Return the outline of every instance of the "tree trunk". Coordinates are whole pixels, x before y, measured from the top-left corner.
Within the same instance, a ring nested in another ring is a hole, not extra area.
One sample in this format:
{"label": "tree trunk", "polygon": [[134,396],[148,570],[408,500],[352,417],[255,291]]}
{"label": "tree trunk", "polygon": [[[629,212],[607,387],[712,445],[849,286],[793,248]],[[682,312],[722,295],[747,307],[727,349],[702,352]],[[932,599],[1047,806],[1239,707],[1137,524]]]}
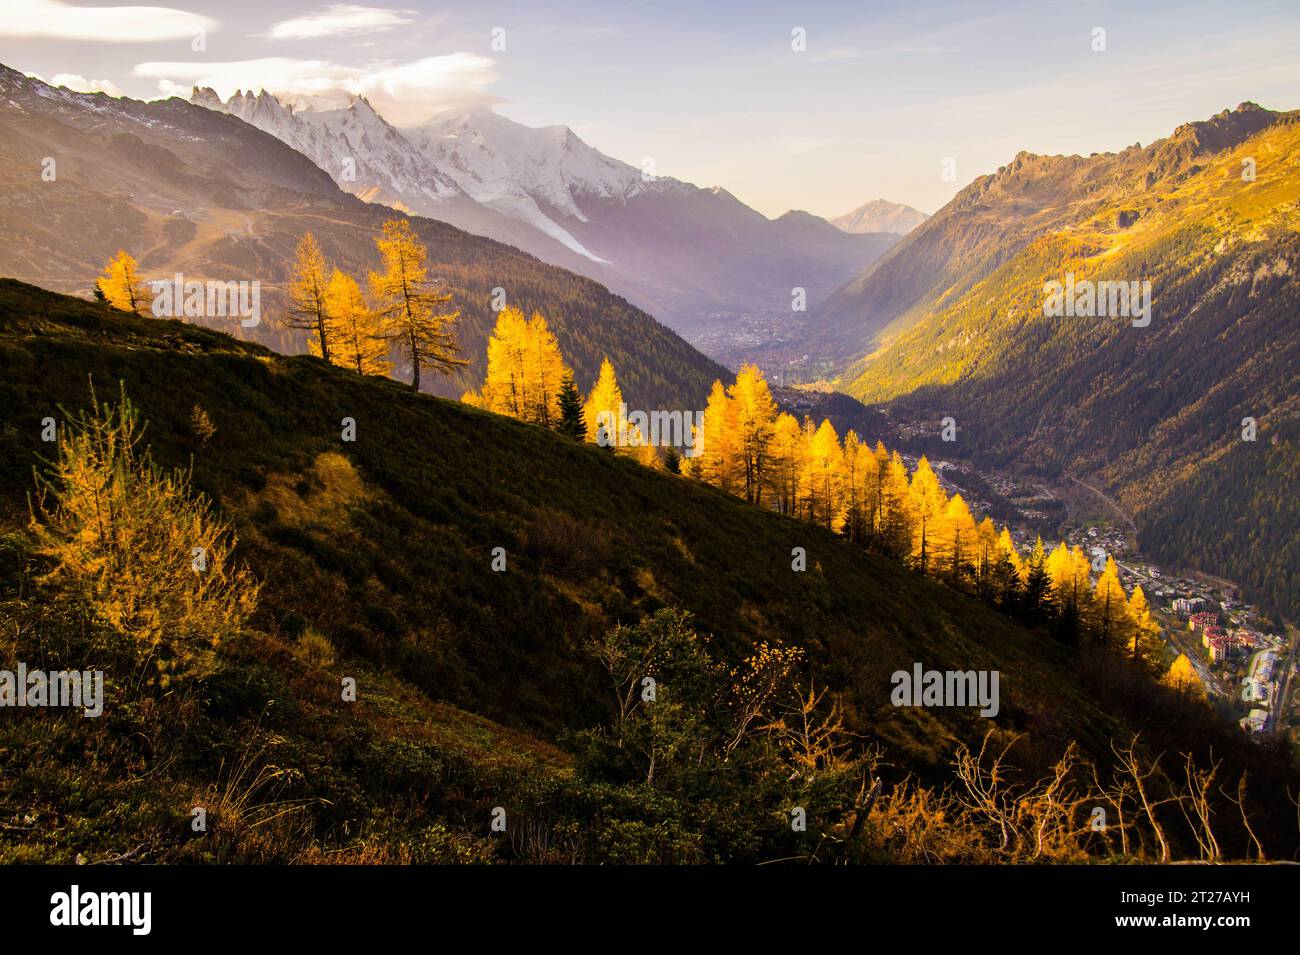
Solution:
{"label": "tree trunk", "polygon": [[325,362],[329,363],[330,359],[326,328],[326,316],[323,308],[318,307],[317,312],[317,328],[321,351],[321,355]]}
{"label": "tree trunk", "polygon": [[410,336],[410,346],[412,365],[412,387],[416,392],[420,392],[420,358],[417,342],[413,331]]}

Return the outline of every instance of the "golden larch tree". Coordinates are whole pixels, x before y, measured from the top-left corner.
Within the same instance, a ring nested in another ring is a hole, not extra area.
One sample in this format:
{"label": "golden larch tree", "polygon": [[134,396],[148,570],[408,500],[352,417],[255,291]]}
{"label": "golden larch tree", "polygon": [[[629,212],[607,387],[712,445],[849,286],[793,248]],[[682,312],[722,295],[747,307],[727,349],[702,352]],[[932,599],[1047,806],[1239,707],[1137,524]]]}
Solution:
{"label": "golden larch tree", "polygon": [[1083,623],[1088,617],[1090,589],[1090,564],[1081,547],[1076,546],[1072,551],[1065,542],[1059,542],[1056,548],[1046,557],[1046,568],[1051,584],[1051,602],[1060,616]]}
{"label": "golden larch tree", "polygon": [[528,388],[527,373],[528,332],[527,321],[522,311],[514,307],[507,307],[500,312],[487,346],[487,372],[481,392],[482,406],[492,411],[526,421],[529,403],[527,395]]}
{"label": "golden larch tree", "polygon": [[1078,605],[1079,620],[1086,623],[1092,611],[1091,561],[1080,545],[1076,545],[1070,553],[1073,569]]}
{"label": "golden larch tree", "polygon": [[770,498],[779,513],[790,515],[796,514],[800,497],[800,483],[802,474],[804,441],[802,430],[796,418],[784,412],[778,416],[773,428],[773,438],[770,446],[771,460],[767,475],[771,490]]}
{"label": "golden larch tree", "polygon": [[454,323],[460,314],[458,310],[443,311],[443,307],[452,301],[451,293],[438,290],[428,278],[428,250],[416,235],[407,219],[385,221],[382,235],[375,240],[383,261],[382,271],[370,273],[369,279],[383,338],[395,344],[403,358],[411,364],[411,387],[419,392],[422,370],[427,368],[441,374],[447,374],[469,363],[459,357],[459,345],[454,332]]}
{"label": "golden larch tree", "polygon": [[615,446],[618,436],[610,432],[610,423],[606,420],[597,421],[603,412],[614,419],[614,430],[623,400],[614,367],[609,358],[605,357],[602,361],[596,381],[593,385],[584,404],[583,413],[587,429],[587,439],[589,443],[597,443],[609,447]]}
{"label": "golden larch tree", "polygon": [[917,520],[916,510],[912,499],[908,470],[897,450],[885,456],[883,444],[878,444],[876,453],[877,463],[881,476],[879,488],[880,504],[877,514],[876,539],[882,551],[901,560],[908,558],[911,553]]}
{"label": "golden larch tree", "polygon": [[769,464],[769,449],[777,416],[777,409],[768,384],[757,366],[748,363],[742,366],[728,392],[733,405],[736,450],[738,454],[738,468],[743,479],[744,495],[747,501],[760,504],[765,471]]}
{"label": "golden larch tree", "polygon": [[1089,628],[1094,636],[1108,646],[1127,648],[1132,637],[1133,623],[1129,615],[1129,603],[1119,578],[1118,567],[1112,556],[1107,556],[1103,572],[1099,575],[1090,605]]}
{"label": "golden larch tree", "polygon": [[137,261],[125,250],[119,250],[106,266],[96,285],[107,303],[114,308],[145,317],[150,314],[148,307],[149,295],[145,285],[139,276]]}
{"label": "golden larch tree", "polygon": [[946,567],[945,572],[954,585],[959,584],[973,562],[977,544],[977,527],[962,495],[958,492],[948,501],[938,525],[936,536],[937,547],[934,561],[937,568],[942,562]]}
{"label": "golden larch tree", "polygon": [[565,363],[557,339],[550,329],[544,317],[535,311],[528,323],[528,365],[530,392],[528,406],[531,410],[529,420],[533,420],[548,428],[556,427],[561,417],[560,396],[564,381],[572,375],[572,371]]}
{"label": "golden larch tree", "polygon": [[913,519],[913,538],[912,557],[922,574],[927,574],[932,570],[935,562],[936,538],[940,530],[940,524],[947,507],[947,496],[926,457],[922,456],[910,482],[911,507]]}
{"label": "golden larch tree", "polygon": [[994,574],[1000,555],[997,529],[990,517],[986,516],[975,528],[975,542],[971,557],[973,571],[978,592],[986,596],[994,593],[993,582]]}
{"label": "golden larch tree", "polygon": [[719,380],[715,380],[706,403],[703,420],[704,446],[699,459],[704,481],[729,493],[743,493],[743,476],[740,472],[739,428],[737,422],[735,405]]}
{"label": "golden larch tree", "polygon": [[583,417],[587,430],[587,442],[597,443],[630,457],[647,466],[655,466],[657,456],[648,439],[637,426],[628,423],[622,419],[626,409],[613,364],[606,356],[602,361],[598,376],[583,406]]}
{"label": "golden larch tree", "polygon": [[330,356],[331,363],[353,370],[362,375],[389,375],[392,366],[387,356],[387,345],[380,335],[379,324],[358,283],[352,276],[335,269],[331,275],[327,290],[327,305],[330,324],[335,341]]}
{"label": "golden larch tree", "polygon": [[1204,685],[1189,658],[1184,654],[1180,653],[1163,679],[1164,684],[1184,695],[1204,701],[1207,697]]}
{"label": "golden larch tree", "polygon": [[806,448],[805,466],[809,493],[808,500],[808,511],[811,520],[833,530],[839,530],[843,520],[843,490],[842,486],[843,464],[842,449],[836,432],[829,419],[824,419],[815,430],[805,426]]}
{"label": "golden larch tree", "polygon": [[481,394],[483,408],[547,427],[554,427],[560,418],[560,394],[565,377],[571,373],[565,363],[557,342],[542,315],[536,312],[529,321],[520,309],[509,306],[500,312],[487,348],[487,371]]}
{"label": "golden larch tree", "polygon": [[1160,627],[1150,610],[1144,591],[1140,585],[1135,585],[1128,602],[1128,615],[1132,622],[1132,634],[1130,639],[1129,652],[1133,661],[1150,672],[1157,672],[1163,652],[1163,644]]}
{"label": "golden larch tree", "polygon": [[852,429],[845,434],[842,444],[843,448],[844,534],[855,542],[862,542],[866,536],[865,527],[864,490],[865,472],[874,470],[874,462],[869,447],[862,444]]}
{"label": "golden larch tree", "polygon": [[290,328],[308,330],[308,346],[311,353],[330,362],[332,333],[328,303],[329,270],[324,256],[312,232],[305,232],[299,241],[288,287],[289,309],[283,324]]}
{"label": "golden larch tree", "polygon": [[214,651],[220,642],[240,631],[256,607],[259,587],[248,572],[234,563],[235,536],[204,497],[191,489],[187,471],[164,472],[140,446],[144,430],[137,410],[122,391],[116,406],[97,403],[92,389],[91,411],[70,419],[61,430],[57,456],[37,472],[37,494],[31,506],[31,523],[39,552],[55,564],[44,580],[86,604],[99,619],[124,636],[136,659],[154,671],[162,684],[207,674],[215,665]]}

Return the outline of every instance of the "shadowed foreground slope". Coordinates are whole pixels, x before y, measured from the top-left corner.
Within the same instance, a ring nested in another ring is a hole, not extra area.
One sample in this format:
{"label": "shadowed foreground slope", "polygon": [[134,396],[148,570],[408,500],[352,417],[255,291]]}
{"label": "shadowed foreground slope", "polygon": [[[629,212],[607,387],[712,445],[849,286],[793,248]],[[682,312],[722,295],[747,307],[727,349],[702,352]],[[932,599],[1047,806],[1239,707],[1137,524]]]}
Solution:
{"label": "shadowed foreground slope", "polygon": [[[0,834],[0,858],[61,861],[114,858],[322,861],[338,850],[349,860],[454,859],[772,859],[790,833],[786,819],[731,804],[728,819],[688,817],[650,787],[591,783],[573,766],[573,733],[610,720],[610,690],[589,651],[590,640],[668,606],[688,611],[720,660],[735,663],[761,641],[805,647],[809,676],[841,697],[846,724],[860,743],[884,746],[886,778],[945,782],[955,742],[977,745],[986,730],[1027,734],[1012,758],[1035,776],[1074,740],[1097,761],[1138,728],[1162,746],[1214,752],[1280,798],[1288,773],[1210,717],[1188,724],[1174,701],[1133,702],[1118,677],[1049,638],[832,535],[551,433],[404,388],[174,322],[139,319],[5,280],[0,293],[0,516],[5,662],[38,648],[45,666],[87,667],[88,623],[43,600],[24,530],[35,455],[51,453],[40,440],[41,420],[87,406],[91,378],[101,399],[116,396],[119,380],[150,424],[146,437],[159,464],[185,467],[239,532],[238,555],[263,583],[251,631],[222,644],[219,672],[191,688],[162,696],[133,692],[127,673],[109,671],[103,719],[28,710],[2,714],[0,817],[21,828]],[[1001,712],[990,722],[969,709],[897,709],[890,704],[890,673],[919,661],[931,669],[1000,670]],[[187,842],[191,806],[224,806],[221,827]],[[1286,806],[1260,805],[1261,823],[1288,855]],[[490,811],[500,805],[525,824],[503,837],[489,833]],[[217,429],[205,444],[190,425],[197,404]],[[357,679],[358,702],[340,701],[342,678]],[[807,549],[808,571],[791,571],[793,547]],[[355,420],[356,441],[340,440],[344,418]],[[497,547],[505,549],[507,572],[490,568]]]}

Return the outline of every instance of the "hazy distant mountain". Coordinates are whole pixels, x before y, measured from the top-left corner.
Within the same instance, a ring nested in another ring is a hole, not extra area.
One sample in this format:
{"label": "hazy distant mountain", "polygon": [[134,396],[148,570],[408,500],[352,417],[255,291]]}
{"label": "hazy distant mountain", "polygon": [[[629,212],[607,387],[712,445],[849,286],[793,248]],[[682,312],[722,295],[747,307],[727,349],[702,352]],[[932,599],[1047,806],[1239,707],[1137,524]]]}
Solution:
{"label": "hazy distant mountain", "polygon": [[893,203],[883,199],[875,199],[842,216],[829,220],[836,227],[846,232],[853,233],[881,232],[905,235],[925,221],[929,216],[907,205]]}
{"label": "hazy distant mountain", "polygon": [[1087,222],[1099,209],[1140,194],[1159,183],[1173,184],[1177,177],[1190,174],[1198,156],[1235,143],[1270,124],[1275,114],[1246,103],[1239,111],[1223,113],[1211,123],[1188,124],[1145,149],[1138,143],[1120,152],[1078,156],[1038,156],[1024,151],[995,173],[978,178],[887,253],[814,309],[815,329],[808,344],[824,356],[844,361],[861,357],[887,328],[891,334],[942,305],[950,303],[1040,236]]}
{"label": "hazy distant mountain", "polygon": [[598,279],[671,325],[686,328],[729,315],[789,312],[793,288],[805,288],[809,302],[817,301],[884,252],[897,238],[890,234],[849,234],[803,212],[769,220],[721,188],[703,189],[673,178],[654,175],[597,151],[564,126],[531,128],[485,109],[443,114],[413,129],[395,130],[361,98],[344,109],[320,110],[287,106],[269,94],[239,94],[224,103],[210,90],[195,89],[191,102],[235,115],[298,149],[327,171],[342,188],[365,199],[416,212],[516,246],[547,261]]}
{"label": "hazy distant mountain", "polygon": [[[86,296],[105,263],[121,247],[138,258],[144,276],[260,282],[264,320],[250,335],[285,352],[303,351],[302,336],[279,325],[285,282],[299,236],[311,230],[331,263],[361,279],[379,263],[373,237],[393,211],[342,192],[319,164],[355,157],[358,180],[374,188],[482,208],[424,166],[401,138],[360,99],[344,110],[316,113],[310,121],[266,96],[239,96],[226,107],[249,122],[175,99],[151,103],[58,89],[0,65],[0,231],[0,275]],[[509,302],[545,314],[583,389],[590,386],[605,354],[615,362],[625,394],[642,407],[698,407],[714,378],[727,372],[646,314],[591,280],[433,219],[415,218],[413,225],[429,247],[433,274],[446,280],[463,315],[457,326],[469,367],[456,377],[436,379],[435,390],[451,396],[482,383],[487,337],[496,317],[490,305],[494,288],[504,288]],[[274,126],[295,148],[249,124]],[[46,156],[55,160],[53,181],[40,178]],[[228,320],[221,329],[241,334]]]}

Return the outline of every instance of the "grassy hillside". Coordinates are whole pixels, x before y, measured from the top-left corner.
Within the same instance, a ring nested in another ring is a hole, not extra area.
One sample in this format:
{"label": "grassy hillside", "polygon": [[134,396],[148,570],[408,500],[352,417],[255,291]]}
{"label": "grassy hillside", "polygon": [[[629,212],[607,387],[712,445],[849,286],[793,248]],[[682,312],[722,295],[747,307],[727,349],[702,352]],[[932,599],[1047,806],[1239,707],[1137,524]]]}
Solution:
{"label": "grassy hillside", "polygon": [[[808,673],[839,696],[856,745],[884,746],[883,776],[944,782],[955,743],[977,744],[991,724],[966,710],[891,707],[889,673],[921,661],[927,668],[1000,670],[999,739],[1025,734],[1012,759],[1037,775],[1073,741],[1102,761],[1112,741],[1141,728],[1150,745],[1214,753],[1261,783],[1260,825],[1287,855],[1290,804],[1268,804],[1292,777],[1275,753],[1247,745],[1232,727],[1157,694],[1143,696],[1105,666],[839,538],[545,431],[445,401],[180,323],[139,320],[7,280],[0,283],[0,551],[3,597],[0,655],[84,667],[87,653],[107,661],[110,691],[101,721],[25,710],[1,721],[0,858],[100,860],[131,852],[152,859],[373,860],[574,859],[628,861],[774,858],[790,849],[782,803],[738,809],[743,775],[720,777],[707,798],[684,800],[648,786],[599,783],[585,770],[575,732],[609,721],[612,703],[589,644],[617,624],[632,624],[667,606],[690,611],[720,661],[733,664],[763,640],[806,648]],[[238,553],[263,584],[261,602],[249,632],[221,645],[222,669],[191,690],[157,696],[133,693],[101,629],[45,596],[24,526],[43,417],[87,406],[89,378],[103,399],[122,385],[149,421],[148,440],[162,465],[186,466],[239,532]],[[222,828],[201,841],[187,835],[192,805],[223,805]],[[504,840],[488,832],[489,812],[499,805],[527,823]],[[189,423],[198,404],[217,428],[205,444]],[[340,679],[358,682],[358,703],[340,701]],[[791,571],[791,548],[807,548],[808,571]],[[356,421],[356,442],[339,440],[344,417]],[[489,568],[496,547],[507,552],[506,573]]]}

